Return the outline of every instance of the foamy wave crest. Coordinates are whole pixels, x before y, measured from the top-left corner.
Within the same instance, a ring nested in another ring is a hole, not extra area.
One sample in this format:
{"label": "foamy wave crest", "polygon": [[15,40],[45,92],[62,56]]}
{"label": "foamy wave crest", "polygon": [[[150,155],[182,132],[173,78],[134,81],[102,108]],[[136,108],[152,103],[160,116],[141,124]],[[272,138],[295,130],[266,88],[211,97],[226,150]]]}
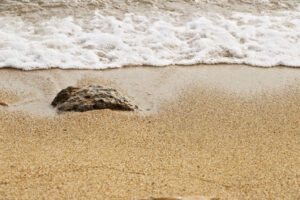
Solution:
{"label": "foamy wave crest", "polygon": [[188,65],[202,63],[212,64],[219,63],[234,63],[268,67],[272,66],[281,65],[296,67],[300,67],[300,9],[293,11],[280,11],[272,16],[262,14],[258,16],[247,13],[235,12],[226,17],[218,14],[211,16],[199,16],[186,23],[178,22],[178,16],[167,20],[155,19],[140,15],[126,14],[121,20],[111,16],[103,16],[100,11],[96,11],[94,16],[90,19],[76,19],[69,17],[61,19],[54,17],[37,24],[27,22],[18,17],[4,16],[0,17],[0,67],[13,67],[28,70],[58,67],[63,68],[101,69],[131,65],[144,65],[163,66],[176,64],[181,65]]}

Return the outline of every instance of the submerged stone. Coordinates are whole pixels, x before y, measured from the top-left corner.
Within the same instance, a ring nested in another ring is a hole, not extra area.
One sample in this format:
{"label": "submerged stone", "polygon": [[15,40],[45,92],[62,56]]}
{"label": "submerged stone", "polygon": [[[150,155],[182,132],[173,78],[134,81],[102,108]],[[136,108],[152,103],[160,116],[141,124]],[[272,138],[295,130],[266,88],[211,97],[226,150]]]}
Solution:
{"label": "submerged stone", "polygon": [[60,91],[54,99],[51,104],[51,105],[55,107],[60,111],[73,111],[82,112],[91,110],[102,109],[122,110],[127,111],[133,111],[139,108],[132,102],[115,89],[103,86],[99,86],[95,86],[75,87],[68,87]]}

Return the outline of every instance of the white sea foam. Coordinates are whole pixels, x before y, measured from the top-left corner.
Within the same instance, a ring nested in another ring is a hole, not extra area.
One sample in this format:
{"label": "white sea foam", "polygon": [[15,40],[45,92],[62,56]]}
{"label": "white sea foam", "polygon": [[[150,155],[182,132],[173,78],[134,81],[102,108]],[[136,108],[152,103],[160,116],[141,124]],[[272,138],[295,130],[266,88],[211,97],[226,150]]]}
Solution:
{"label": "white sea foam", "polygon": [[242,63],[251,65],[268,67],[280,65],[295,67],[300,67],[300,8],[293,10],[283,10],[270,13],[252,14],[244,12],[233,12],[226,16],[219,13],[206,15],[195,14],[189,22],[179,21],[180,17],[167,18],[151,17],[129,13],[119,20],[113,16],[104,15],[101,11],[96,11],[92,19],[67,17],[63,18],[55,17],[43,20],[38,23],[29,22],[18,16],[0,16],[0,67],[12,67],[26,70],[57,67],[64,68],[100,69],[130,65],[146,65],[161,66],[177,64],[182,65],[188,65],[200,63],[212,64],[217,63]]}

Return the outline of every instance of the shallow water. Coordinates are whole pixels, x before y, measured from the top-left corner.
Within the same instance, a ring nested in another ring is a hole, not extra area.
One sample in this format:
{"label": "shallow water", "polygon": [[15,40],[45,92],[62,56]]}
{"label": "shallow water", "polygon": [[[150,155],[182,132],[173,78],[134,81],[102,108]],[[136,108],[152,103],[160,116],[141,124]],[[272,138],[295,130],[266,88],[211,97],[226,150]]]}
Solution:
{"label": "shallow water", "polygon": [[163,66],[176,64],[185,65],[204,63],[208,64],[223,63],[234,63],[268,67],[280,65],[296,67],[300,66],[300,3],[295,0],[199,0],[195,1],[189,0],[139,0],[114,1],[108,0],[55,0],[50,1],[26,0],[17,1],[13,0],[0,1],[0,67],[12,67],[26,70],[57,67],[64,68],[100,69],[130,65],[144,65]]}

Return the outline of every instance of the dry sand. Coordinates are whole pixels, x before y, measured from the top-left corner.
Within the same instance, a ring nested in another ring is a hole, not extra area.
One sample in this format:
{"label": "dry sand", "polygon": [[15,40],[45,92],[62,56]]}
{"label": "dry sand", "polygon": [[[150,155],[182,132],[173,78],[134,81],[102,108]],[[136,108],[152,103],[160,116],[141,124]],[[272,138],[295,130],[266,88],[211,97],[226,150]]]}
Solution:
{"label": "dry sand", "polygon": [[[300,199],[300,70],[288,68],[278,68],[266,69],[243,66],[220,66],[175,67],[157,68],[129,68],[103,71],[57,70],[33,71],[27,72],[8,69],[0,69],[0,101],[8,103],[8,107],[0,106],[0,199],[135,199],[148,197],[201,195],[231,199]],[[116,87],[134,98],[145,110],[140,113],[131,113],[103,110],[79,113],[58,114],[48,105],[59,90],[69,85],[82,85],[99,83]]]}

